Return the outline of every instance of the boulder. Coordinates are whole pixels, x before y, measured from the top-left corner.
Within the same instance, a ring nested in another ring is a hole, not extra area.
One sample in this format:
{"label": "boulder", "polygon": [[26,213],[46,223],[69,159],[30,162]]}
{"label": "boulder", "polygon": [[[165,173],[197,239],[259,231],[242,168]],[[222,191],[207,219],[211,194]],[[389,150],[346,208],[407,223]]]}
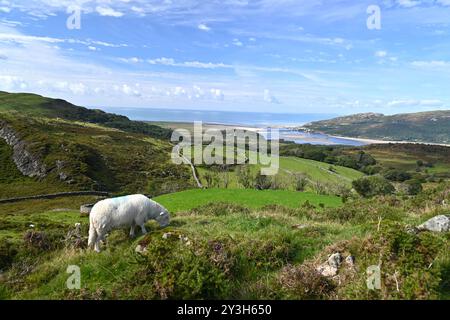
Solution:
{"label": "boulder", "polygon": [[80,206],[80,212],[81,216],[89,216],[90,213],[94,205],[95,204],[85,204]]}
{"label": "boulder", "polygon": [[418,226],[417,229],[421,231],[443,232],[446,232],[450,230],[450,215],[438,215],[428,220],[424,223]]}
{"label": "boulder", "polygon": [[350,255],[348,256],[347,256],[345,260],[346,264],[350,267],[354,267],[355,263],[355,257],[351,255]]}
{"label": "boulder", "polygon": [[135,251],[136,253],[143,254],[147,252],[147,247],[143,246],[139,244],[139,245],[136,246]]}
{"label": "boulder", "polygon": [[340,266],[342,262],[342,255],[339,253],[335,253],[331,255],[330,256],[327,261],[316,268],[316,269],[319,273],[320,274],[325,277],[332,277],[336,275],[337,275]]}

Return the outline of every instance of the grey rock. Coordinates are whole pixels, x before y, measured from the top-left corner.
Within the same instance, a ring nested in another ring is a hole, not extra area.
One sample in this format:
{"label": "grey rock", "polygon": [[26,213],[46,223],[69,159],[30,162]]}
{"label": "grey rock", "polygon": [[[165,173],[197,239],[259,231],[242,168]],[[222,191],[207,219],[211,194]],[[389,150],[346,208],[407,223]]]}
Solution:
{"label": "grey rock", "polygon": [[316,268],[316,271],[320,274],[325,277],[332,277],[337,275],[340,266],[342,262],[342,255],[339,253],[335,253],[331,255],[330,256],[326,262],[320,265]]}
{"label": "grey rock", "polygon": [[135,251],[136,253],[143,254],[147,252],[147,248],[139,244],[139,245],[136,246]]}
{"label": "grey rock", "polygon": [[166,233],[164,233],[162,237],[163,239],[167,239],[171,237],[172,235],[172,233],[170,232]]}
{"label": "grey rock", "polygon": [[350,255],[346,257],[345,261],[348,266],[353,267],[354,267],[355,263],[355,257],[351,255]]}
{"label": "grey rock", "polygon": [[90,213],[94,205],[95,204],[85,204],[80,206],[80,212],[81,216],[88,216]]}
{"label": "grey rock", "polygon": [[30,153],[27,149],[26,143],[20,139],[20,138],[13,129],[9,126],[4,121],[0,121],[0,138],[4,139],[8,145],[10,145],[13,149],[13,160],[16,165],[18,169],[23,175],[31,177],[43,178],[47,175],[47,170],[45,166],[38,157]]}
{"label": "grey rock", "polygon": [[409,225],[405,227],[405,231],[409,234],[414,235],[418,234],[420,231],[417,227],[411,226]]}
{"label": "grey rock", "polygon": [[329,265],[335,268],[339,268],[342,262],[342,255],[339,253],[334,253],[329,257],[327,262],[328,262]]}
{"label": "grey rock", "polygon": [[443,232],[446,232],[450,230],[450,215],[438,215],[428,220],[424,223],[418,226],[417,229],[421,231]]}

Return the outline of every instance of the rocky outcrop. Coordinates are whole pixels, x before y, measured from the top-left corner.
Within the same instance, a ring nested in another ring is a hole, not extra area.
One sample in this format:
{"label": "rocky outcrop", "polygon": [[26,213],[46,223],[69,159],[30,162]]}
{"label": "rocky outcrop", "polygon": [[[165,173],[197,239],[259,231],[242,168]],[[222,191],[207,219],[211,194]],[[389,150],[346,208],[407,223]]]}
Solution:
{"label": "rocky outcrop", "polygon": [[333,277],[337,275],[344,261],[347,268],[354,271],[355,265],[355,257],[351,255],[348,256],[344,259],[341,253],[337,252],[328,257],[327,261],[316,267],[316,271],[321,275],[325,277]]}
{"label": "rocky outcrop", "polygon": [[8,126],[6,122],[0,120],[0,138],[4,139],[8,145],[10,145],[13,149],[13,160],[16,165],[18,169],[23,175],[31,177],[43,178],[47,175],[47,170],[45,166],[39,158],[28,151],[26,144],[10,126]]}
{"label": "rocky outcrop", "polygon": [[450,215],[438,215],[428,220],[416,228],[420,231],[446,232],[450,231]]}
{"label": "rocky outcrop", "polygon": [[335,253],[330,256],[329,257],[327,261],[316,268],[316,269],[322,276],[329,277],[335,276],[338,272],[338,271],[343,259],[341,254],[339,253]]}
{"label": "rocky outcrop", "polygon": [[90,213],[92,209],[95,204],[84,204],[80,206],[80,215],[83,216],[89,216]]}

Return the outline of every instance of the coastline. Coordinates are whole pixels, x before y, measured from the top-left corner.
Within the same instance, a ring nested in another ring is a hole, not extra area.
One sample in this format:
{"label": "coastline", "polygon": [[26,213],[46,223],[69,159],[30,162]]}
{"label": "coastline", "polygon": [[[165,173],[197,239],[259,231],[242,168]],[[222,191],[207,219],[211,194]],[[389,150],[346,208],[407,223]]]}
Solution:
{"label": "coastline", "polygon": [[361,138],[348,137],[332,135],[326,134],[329,136],[334,138],[351,140],[363,142],[369,144],[367,145],[374,144],[416,144],[431,145],[447,147],[450,147],[450,144],[445,144],[426,142],[410,141],[398,140],[381,140],[377,139]]}
{"label": "coastline", "polygon": [[[301,126],[285,125],[278,125],[269,126],[272,128],[284,129],[299,133],[297,137],[295,134],[285,135],[286,140],[291,141],[298,140],[302,140],[306,143],[329,145],[338,144],[329,141],[327,138],[351,141],[357,142],[363,145],[382,144],[417,144],[441,146],[446,147],[450,147],[450,144],[414,141],[394,140],[386,140],[345,136],[333,135],[318,131],[304,130]],[[228,128],[259,132],[263,132],[268,126],[251,125],[211,122],[205,122],[202,126],[206,129],[213,129],[224,130]],[[194,124],[191,122],[163,121],[145,121],[150,123],[157,124],[172,128],[172,129],[182,127],[188,128]],[[314,135],[321,135],[324,137],[308,137],[307,134]]]}

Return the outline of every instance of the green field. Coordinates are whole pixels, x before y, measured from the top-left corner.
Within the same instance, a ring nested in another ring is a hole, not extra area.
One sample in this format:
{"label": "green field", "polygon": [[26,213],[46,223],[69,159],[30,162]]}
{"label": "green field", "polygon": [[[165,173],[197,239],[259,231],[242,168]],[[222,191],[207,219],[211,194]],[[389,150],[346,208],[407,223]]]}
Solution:
{"label": "green field", "polygon": [[[280,165],[281,169],[289,172],[304,173],[310,175],[313,180],[324,182],[351,183],[351,181],[359,178],[363,176],[363,173],[353,169],[329,164],[312,160],[293,157],[280,157]],[[329,171],[331,167],[334,171]]]}
{"label": "green field", "polygon": [[[365,175],[361,172],[353,169],[312,160],[294,157],[280,157],[280,167],[277,175],[271,178],[275,179],[280,182],[282,189],[295,190],[294,174],[303,174],[307,176],[310,182],[318,182],[326,184],[340,184],[349,187],[352,181]],[[218,172],[204,166],[196,167],[203,185],[207,185],[205,177],[208,174],[212,174],[217,178],[219,187],[224,187],[222,182],[225,178],[229,180],[228,188],[242,188],[238,180],[238,170],[233,170],[226,172]],[[260,170],[262,166],[256,165],[250,165],[251,172],[255,176]],[[312,191],[311,187],[307,189]]]}
{"label": "green field", "polygon": [[[283,299],[419,299],[434,298],[449,299],[449,289],[446,276],[449,269],[448,242],[445,235],[425,233],[414,236],[405,231],[405,225],[420,223],[440,211],[432,193],[411,211],[403,209],[415,203],[406,201],[400,205],[383,200],[357,201],[341,208],[339,198],[284,191],[222,190],[201,190],[197,189],[166,195],[155,198],[173,211],[170,227],[161,230],[153,221],[148,223],[149,234],[130,240],[127,229],[112,231],[103,246],[103,252],[99,254],[83,249],[87,241],[88,217],[79,217],[78,208],[80,204],[95,201],[93,197],[81,197],[31,201],[0,205],[0,262],[6,271],[0,279],[0,299]],[[336,250],[356,257],[356,270],[341,267],[339,286],[318,275],[314,268]],[[380,260],[390,270],[400,270],[397,276],[401,292],[387,274],[383,281],[384,291],[367,292],[365,270],[370,265],[377,264]],[[68,290],[65,285],[68,277],[66,270],[69,265],[79,265],[82,274],[81,290]],[[67,235],[78,221],[82,226],[81,244]],[[329,208],[300,207],[300,202],[325,203]],[[134,250],[138,244],[148,246],[147,254],[138,254]],[[435,205],[433,211],[419,216],[418,212]],[[31,239],[24,237],[31,232],[36,238]],[[164,234],[169,232],[172,236],[165,238]],[[267,203],[280,205],[267,207]],[[387,252],[380,259],[380,252]]]}
{"label": "green field", "polygon": [[311,193],[307,193],[284,190],[265,190],[235,189],[193,189],[172,194],[164,195],[154,198],[154,200],[166,206],[169,211],[174,212],[187,211],[196,207],[213,202],[224,202],[247,206],[251,208],[260,208],[267,205],[280,205],[293,208],[299,208],[306,200],[317,207],[321,203],[328,207],[337,207],[342,204],[341,198],[334,196],[324,196]]}

